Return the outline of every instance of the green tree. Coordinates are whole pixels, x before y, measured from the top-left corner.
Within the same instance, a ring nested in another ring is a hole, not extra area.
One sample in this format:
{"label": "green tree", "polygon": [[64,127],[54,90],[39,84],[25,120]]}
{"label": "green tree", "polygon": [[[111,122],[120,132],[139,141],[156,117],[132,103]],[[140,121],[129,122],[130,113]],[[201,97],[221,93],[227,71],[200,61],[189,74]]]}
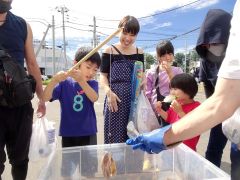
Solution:
{"label": "green tree", "polygon": [[155,59],[154,56],[148,53],[143,54],[145,55],[145,69],[149,69],[151,65],[155,63]]}
{"label": "green tree", "polygon": [[176,53],[174,57],[175,57],[175,61],[177,64],[177,66],[182,68],[183,70],[185,66],[185,64],[184,59],[185,61],[185,55],[182,53]]}
{"label": "green tree", "polygon": [[198,54],[195,49],[190,52],[190,57],[191,61],[193,61],[197,62],[199,59],[200,58]]}
{"label": "green tree", "polygon": [[178,63],[176,64],[184,70],[182,71],[186,71],[188,73],[193,66],[195,66],[196,62],[199,60],[199,56],[196,51],[197,50],[193,50],[191,51],[187,54],[186,55],[186,63],[185,60],[185,54],[183,53],[176,53],[175,56],[175,61]]}

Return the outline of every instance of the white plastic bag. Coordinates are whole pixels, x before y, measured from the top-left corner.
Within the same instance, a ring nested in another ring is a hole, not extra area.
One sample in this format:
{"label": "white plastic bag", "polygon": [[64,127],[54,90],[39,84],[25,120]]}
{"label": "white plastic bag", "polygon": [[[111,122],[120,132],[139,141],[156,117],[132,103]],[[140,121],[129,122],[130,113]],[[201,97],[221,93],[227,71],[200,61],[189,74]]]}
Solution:
{"label": "white plastic bag", "polygon": [[136,127],[136,128],[140,134],[142,133],[149,132],[158,128],[160,128],[160,126],[156,116],[149,101],[146,96],[145,96],[143,92],[141,92],[139,97],[138,99],[137,108],[137,112],[135,118],[134,123]]}
{"label": "white plastic bag", "polygon": [[32,134],[30,144],[29,155],[29,159],[32,161],[37,161],[41,158],[49,156],[51,153],[55,151],[57,139],[56,141],[56,135],[54,125],[56,123],[49,121],[44,117],[45,118],[39,118],[33,123]]}
{"label": "white plastic bag", "polygon": [[232,142],[238,145],[240,145],[240,107],[239,107],[230,118],[229,118],[222,123],[222,128],[223,132],[228,139]]}

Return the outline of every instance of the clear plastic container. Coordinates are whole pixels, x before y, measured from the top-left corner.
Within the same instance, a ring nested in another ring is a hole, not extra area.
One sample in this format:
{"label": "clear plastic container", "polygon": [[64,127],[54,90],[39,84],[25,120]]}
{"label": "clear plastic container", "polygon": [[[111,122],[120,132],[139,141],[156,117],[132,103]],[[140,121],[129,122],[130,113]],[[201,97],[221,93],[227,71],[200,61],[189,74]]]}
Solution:
{"label": "clear plastic container", "polygon": [[213,180],[217,179],[226,180],[230,180],[230,176],[220,169],[209,162],[186,146],[182,144],[172,149],[167,150],[157,154],[150,155],[138,150],[137,151],[133,151],[130,146],[123,144],[112,144],[110,145],[102,145],[67,148],[57,150],[56,153],[49,157],[48,162],[41,171],[38,179],[48,180],[71,179],[86,179],[93,180],[108,179],[103,177],[101,166],[101,162],[103,157],[106,152],[110,152],[116,163],[117,169],[117,174],[109,178],[111,179],[116,180],[191,180],[206,180],[210,179]]}

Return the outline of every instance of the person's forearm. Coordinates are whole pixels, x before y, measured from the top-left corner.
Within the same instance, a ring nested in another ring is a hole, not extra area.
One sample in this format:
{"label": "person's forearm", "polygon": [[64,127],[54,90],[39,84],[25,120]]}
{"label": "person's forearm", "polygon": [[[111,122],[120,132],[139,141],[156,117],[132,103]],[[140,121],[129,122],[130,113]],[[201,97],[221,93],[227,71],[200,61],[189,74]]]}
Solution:
{"label": "person's forearm", "polygon": [[38,97],[39,100],[43,100],[43,88],[42,83],[40,70],[37,64],[35,63],[32,63],[28,64],[28,70],[29,74],[31,74],[34,78],[36,81],[36,93]]}
{"label": "person's forearm", "polygon": [[42,100],[43,92],[42,82],[40,69],[37,63],[36,58],[34,52],[33,45],[32,47],[33,38],[32,31],[30,26],[27,22],[27,38],[25,42],[25,56],[28,73],[30,74],[35,78],[36,82],[36,92],[38,97],[40,101]]}
{"label": "person's forearm", "polygon": [[45,102],[50,100],[52,97],[53,90],[54,88],[58,83],[58,81],[56,81],[53,77],[52,79],[49,83],[45,88],[43,92],[43,99]]}
{"label": "person's forearm", "polygon": [[181,112],[177,112],[178,116],[181,118],[185,116],[187,114],[183,111],[179,111]]}
{"label": "person's forearm", "polygon": [[167,112],[163,111],[165,110],[161,110],[158,112],[158,116],[159,115],[166,121],[168,115]]}
{"label": "person's forearm", "polygon": [[220,97],[212,96],[211,97],[204,101],[202,104],[192,111],[184,116],[181,120],[173,124],[171,130],[167,131],[164,137],[164,141],[166,145],[172,144],[178,142],[191,138],[200,134],[220,123],[226,119],[230,116],[232,112],[226,107],[224,107],[226,102]]}
{"label": "person's forearm", "polygon": [[[184,116],[181,120],[173,124],[171,130],[167,131],[164,137],[164,141],[166,145],[168,145],[185,140],[200,134],[210,128],[214,126],[216,123],[214,119],[214,113],[210,112],[208,108],[209,106],[207,101],[211,100],[209,99],[206,101],[200,106]],[[206,120],[210,120],[207,123]]]}
{"label": "person's forearm", "polygon": [[78,82],[81,87],[86,95],[90,100],[90,101],[95,102],[98,100],[98,95],[94,89],[85,81],[80,81]]}

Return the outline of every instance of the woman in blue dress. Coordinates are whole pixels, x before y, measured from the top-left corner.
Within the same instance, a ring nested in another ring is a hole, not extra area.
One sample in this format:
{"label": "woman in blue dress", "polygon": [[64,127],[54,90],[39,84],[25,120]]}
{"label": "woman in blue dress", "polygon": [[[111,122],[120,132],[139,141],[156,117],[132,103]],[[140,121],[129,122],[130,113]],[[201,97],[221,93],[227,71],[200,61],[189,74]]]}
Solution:
{"label": "woman in blue dress", "polygon": [[131,80],[135,61],[139,61],[144,62],[143,50],[138,48],[134,44],[138,33],[140,29],[139,22],[135,17],[131,16],[125,16],[120,22],[118,28],[123,27],[121,34],[120,32],[119,42],[107,48],[102,55],[102,64],[100,68],[101,73],[100,80],[106,94],[106,97],[104,105],[104,144],[117,143],[124,143],[127,139],[127,128],[128,120],[130,112],[131,104],[131,95],[132,85]]}

